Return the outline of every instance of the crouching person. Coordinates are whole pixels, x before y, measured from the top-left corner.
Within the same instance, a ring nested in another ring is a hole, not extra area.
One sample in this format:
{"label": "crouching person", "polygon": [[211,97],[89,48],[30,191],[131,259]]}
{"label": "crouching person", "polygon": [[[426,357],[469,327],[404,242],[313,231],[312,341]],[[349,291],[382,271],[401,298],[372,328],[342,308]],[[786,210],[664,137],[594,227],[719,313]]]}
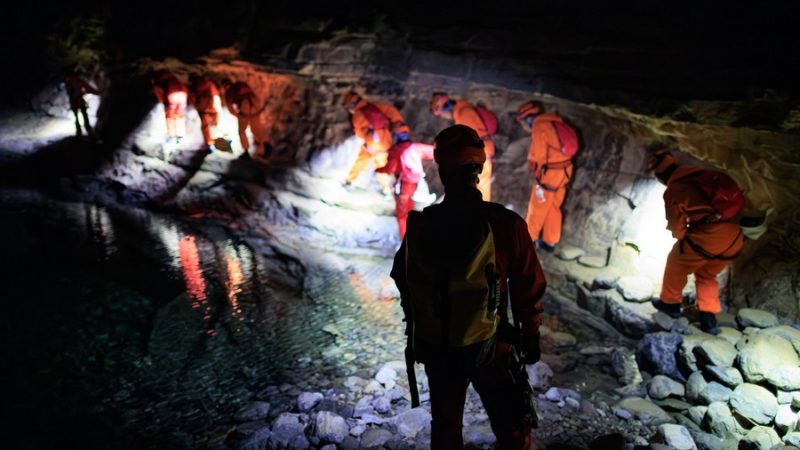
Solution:
{"label": "crouching person", "polygon": [[[483,201],[478,186],[479,176],[485,161],[484,142],[474,130],[462,125],[454,125],[442,131],[435,139],[434,157],[446,192],[443,203],[409,213],[407,233],[396,256],[391,274],[400,292],[413,359],[424,364],[429,383],[432,418],[432,449],[463,449],[462,424],[467,388],[471,382],[481,398],[488,415],[500,449],[531,449],[531,431],[536,421],[532,395],[523,363],[532,364],[539,359],[539,328],[546,282],[525,221],[515,213],[498,204]],[[509,322],[508,303],[516,323]]]}

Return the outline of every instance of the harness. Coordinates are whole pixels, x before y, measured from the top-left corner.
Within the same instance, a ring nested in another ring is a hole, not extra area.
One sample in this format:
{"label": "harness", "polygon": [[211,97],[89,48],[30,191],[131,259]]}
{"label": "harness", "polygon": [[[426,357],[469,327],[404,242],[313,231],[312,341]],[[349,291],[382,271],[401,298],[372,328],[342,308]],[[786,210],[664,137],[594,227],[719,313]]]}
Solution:
{"label": "harness", "polygon": [[718,254],[712,254],[701,247],[696,243],[690,239],[687,234],[680,242],[680,252],[683,253],[684,251],[683,243],[686,242],[692,250],[706,259],[713,260],[720,260],[727,261],[735,259],[739,255],[740,251],[730,256],[722,256],[735,245],[742,233],[740,228],[739,231],[729,246],[724,250]]}

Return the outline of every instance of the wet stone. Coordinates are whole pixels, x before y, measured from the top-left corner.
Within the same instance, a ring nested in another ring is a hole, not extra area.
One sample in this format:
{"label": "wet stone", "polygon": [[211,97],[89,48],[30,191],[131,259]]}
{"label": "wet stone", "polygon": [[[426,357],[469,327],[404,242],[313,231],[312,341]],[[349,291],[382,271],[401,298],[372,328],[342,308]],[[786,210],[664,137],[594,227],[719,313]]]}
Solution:
{"label": "wet stone", "polygon": [[428,411],[420,407],[417,407],[406,411],[397,415],[396,422],[397,431],[402,435],[408,437],[412,437],[430,425],[431,416]]}
{"label": "wet stone", "polygon": [[387,430],[380,428],[372,428],[364,432],[364,433],[361,437],[361,447],[365,449],[381,448],[393,438],[392,433]]}
{"label": "wet stone", "polygon": [[297,403],[298,409],[302,412],[306,412],[312,409],[316,406],[322,401],[324,397],[322,393],[316,392],[313,393],[309,392],[302,392],[297,398]]}
{"label": "wet stone", "polygon": [[749,308],[744,308],[739,310],[736,316],[736,320],[741,328],[751,327],[762,328],[766,328],[779,325],[778,320],[774,314],[761,310]]}
{"label": "wet stone", "polygon": [[717,366],[710,365],[703,368],[704,373],[711,379],[717,381],[730,388],[734,388],[744,382],[743,378],[739,370],[733,367],[722,368]]}
{"label": "wet stone", "polygon": [[373,396],[367,396],[359,399],[354,408],[353,417],[361,417],[365,415],[372,414],[374,413],[374,409],[372,405]]}
{"label": "wet stone", "polygon": [[316,436],[324,442],[341,443],[349,433],[349,429],[344,418],[334,413],[326,411],[321,411],[316,418]]}
{"label": "wet stone", "polygon": [[591,287],[592,290],[601,289],[611,289],[615,287],[615,284],[619,278],[619,276],[612,272],[608,271],[603,271],[596,275],[592,282]]}
{"label": "wet stone", "polygon": [[777,413],[778,406],[777,399],[769,391],[762,387],[754,384],[744,383],[736,388],[733,392],[729,401],[731,408],[739,414],[756,423],[762,425],[768,425],[773,419]]}
{"label": "wet stone", "polygon": [[577,247],[566,245],[561,245],[556,249],[555,255],[558,259],[569,261],[574,260],[586,254],[584,250]]}
{"label": "wet stone", "polygon": [[653,287],[652,283],[648,278],[640,276],[623,276],[617,280],[615,286],[625,300],[638,303],[650,301],[653,291]]}
{"label": "wet stone", "polygon": [[310,448],[311,444],[306,436],[302,434],[298,434],[289,442],[288,448],[292,450],[305,450]]}

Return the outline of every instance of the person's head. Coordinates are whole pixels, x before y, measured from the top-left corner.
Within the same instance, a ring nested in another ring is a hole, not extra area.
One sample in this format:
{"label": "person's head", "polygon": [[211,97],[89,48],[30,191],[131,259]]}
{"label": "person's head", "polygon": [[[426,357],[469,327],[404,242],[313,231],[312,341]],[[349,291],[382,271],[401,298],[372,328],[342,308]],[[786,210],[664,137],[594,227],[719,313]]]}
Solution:
{"label": "person's head", "polygon": [[400,143],[401,142],[406,142],[410,140],[410,128],[407,124],[403,123],[399,123],[392,127],[392,132],[395,138],[396,142]]}
{"label": "person's head", "polygon": [[534,101],[529,101],[522,104],[518,109],[516,115],[516,121],[522,125],[525,129],[529,131],[538,115],[545,111],[541,103]]}
{"label": "person's head", "polygon": [[660,149],[653,152],[649,157],[647,163],[648,172],[653,174],[661,183],[666,185],[670,177],[678,165],[674,156],[670,152],[665,149]]}
{"label": "person's head", "polygon": [[354,111],[355,109],[362,100],[362,98],[357,92],[353,91],[349,91],[343,98],[342,105],[350,112]]}
{"label": "person's head", "polygon": [[449,98],[448,94],[441,92],[437,92],[432,95],[430,106],[432,112],[436,116],[453,122],[453,116],[452,112],[454,101]]}
{"label": "person's head", "polygon": [[478,182],[478,176],[481,172],[486,158],[484,148],[485,144],[474,129],[464,125],[453,125],[441,131],[436,137],[434,143],[434,159],[438,165],[439,174],[444,186],[463,185],[476,186]]}

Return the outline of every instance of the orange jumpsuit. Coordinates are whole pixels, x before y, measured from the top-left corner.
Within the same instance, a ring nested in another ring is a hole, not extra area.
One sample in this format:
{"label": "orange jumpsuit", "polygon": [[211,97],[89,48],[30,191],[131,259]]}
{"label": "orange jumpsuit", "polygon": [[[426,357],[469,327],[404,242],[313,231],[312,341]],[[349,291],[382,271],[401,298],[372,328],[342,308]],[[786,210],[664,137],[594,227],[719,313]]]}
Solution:
{"label": "orange jumpsuit", "polygon": [[75,75],[68,75],[65,79],[66,88],[69,98],[70,107],[75,117],[76,133],[79,137],[82,133],[78,112],[83,116],[85,130],[90,138],[93,134],[93,130],[89,120],[87,109],[87,104],[83,96],[88,93],[89,94],[99,95],[100,92],[83,79]]}
{"label": "orange jumpsuit", "polygon": [[682,300],[682,291],[687,282],[688,275],[694,273],[697,293],[697,306],[699,311],[715,314],[721,311],[718,288],[716,277],[739,252],[743,246],[744,238],[739,226],[731,222],[703,223],[705,218],[715,213],[702,192],[692,184],[690,177],[704,169],[690,166],[679,166],[669,178],[664,196],[666,216],[668,223],[667,228],[678,241],[669,253],[664,273],[662,289],[660,297],[663,302],[669,304],[680,304]]}
{"label": "orange jumpsuit", "polygon": [[495,155],[495,146],[488,133],[486,126],[475,108],[468,102],[464,100],[458,100],[453,107],[453,117],[454,123],[468,126],[476,131],[485,144],[486,160],[479,178],[478,188],[482,195],[484,201],[491,201],[491,182],[493,167],[493,158]]}
{"label": "orange jumpsuit", "polygon": [[199,77],[190,87],[192,104],[199,114],[201,121],[201,130],[205,141],[207,145],[214,145],[214,140],[212,129],[213,127],[217,126],[218,120],[219,109],[221,105],[219,89],[212,81],[205,77]]}
{"label": "orange jumpsuit", "polygon": [[529,166],[533,171],[541,191],[542,199],[537,195],[536,182],[530,196],[526,218],[530,234],[533,240],[539,239],[540,232],[544,242],[550,245],[558,244],[561,238],[562,216],[561,207],[565,197],[568,183],[572,176],[573,168],[570,158],[560,152],[561,143],[551,122],[563,122],[562,118],[553,113],[543,113],[536,118],[532,127],[532,138],[528,158]]}
{"label": "orange jumpsuit", "polygon": [[226,104],[231,113],[237,117],[240,140],[244,153],[249,150],[250,144],[246,134],[247,129],[249,126],[256,142],[256,154],[263,155],[265,151],[264,144],[267,143],[266,128],[260,119],[261,107],[262,105],[254,92],[247,83],[239,81],[226,88],[225,95]]}
{"label": "orange jumpsuit", "polygon": [[376,102],[371,104],[379,110],[388,120],[387,126],[375,130],[365,114],[361,110],[370,103],[362,100],[356,107],[352,115],[351,121],[355,135],[364,140],[364,145],[361,149],[357,158],[346,178],[348,184],[352,183],[369,163],[373,161],[376,169],[387,165],[388,151],[393,143],[393,137],[391,131],[393,125],[405,121],[400,112],[392,105]]}
{"label": "orange jumpsuit", "polygon": [[164,103],[167,132],[168,137],[181,137],[185,136],[185,113],[188,96],[188,87],[173,74],[165,71],[159,77],[153,85],[153,91],[159,102]]}

